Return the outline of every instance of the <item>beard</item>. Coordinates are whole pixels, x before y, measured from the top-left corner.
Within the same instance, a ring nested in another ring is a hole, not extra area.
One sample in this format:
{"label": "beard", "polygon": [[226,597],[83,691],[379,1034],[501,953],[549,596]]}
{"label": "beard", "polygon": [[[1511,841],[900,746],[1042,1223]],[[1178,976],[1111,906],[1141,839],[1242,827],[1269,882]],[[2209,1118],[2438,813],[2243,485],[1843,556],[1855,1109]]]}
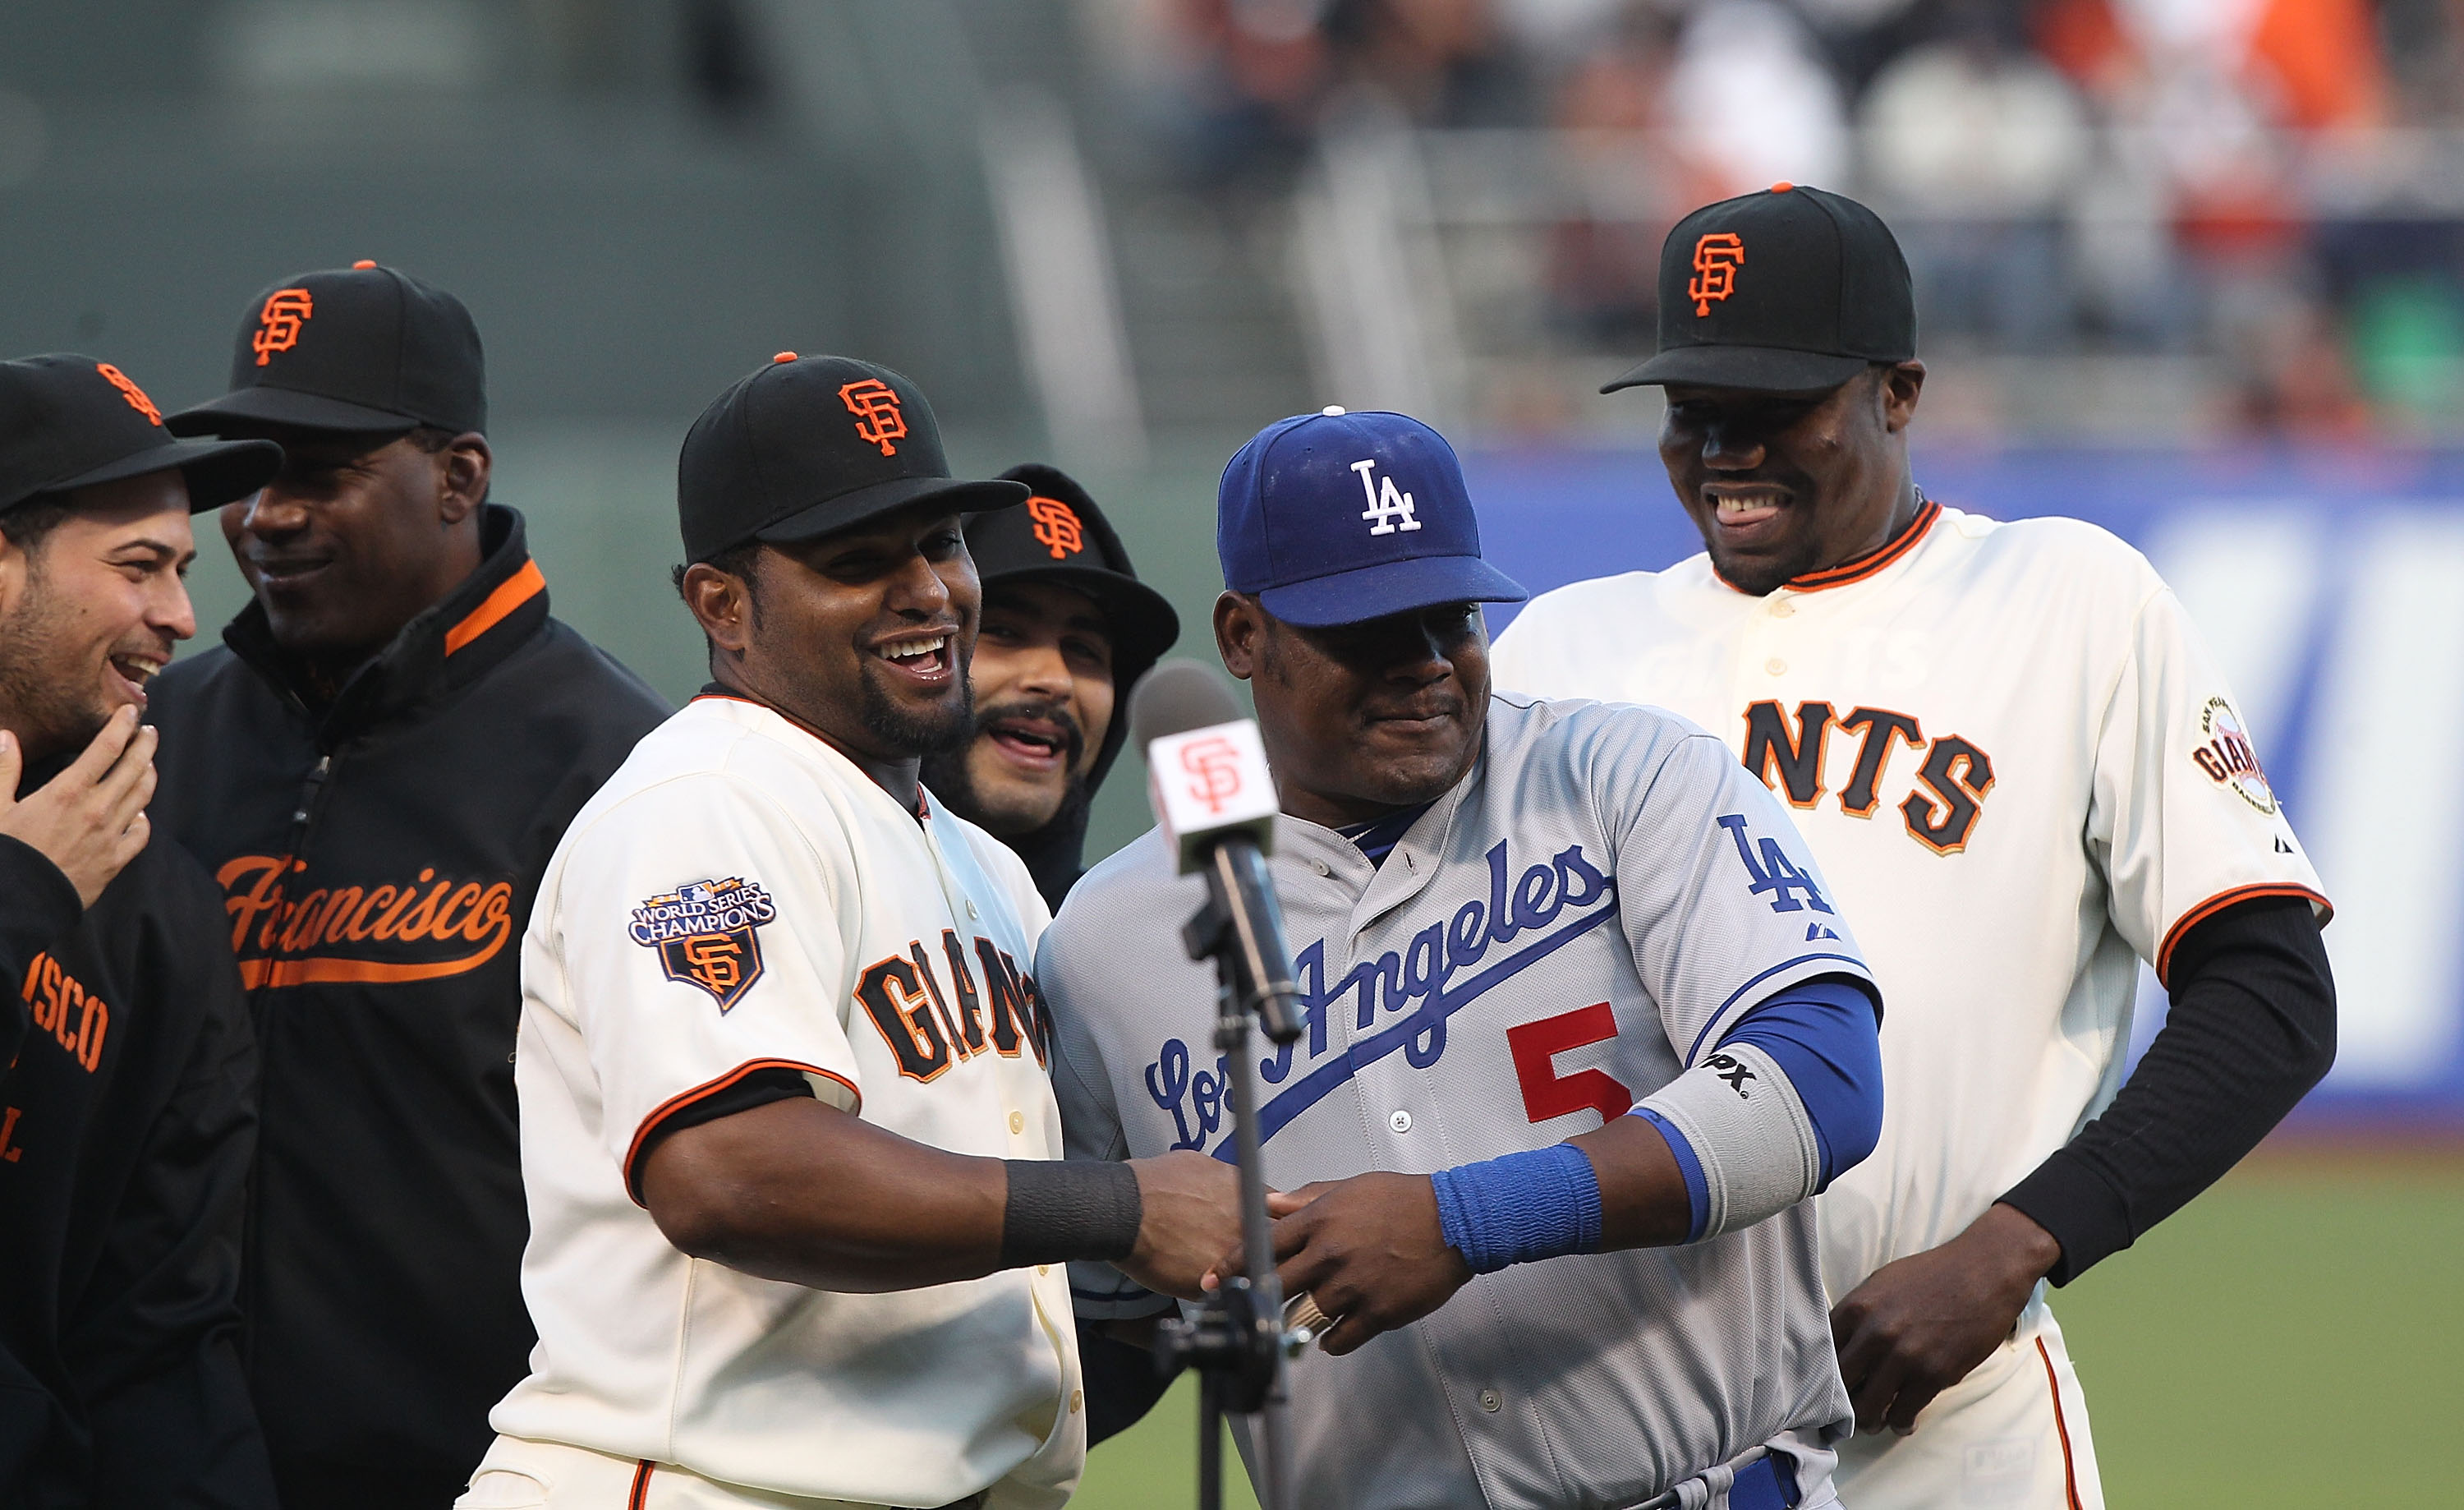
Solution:
{"label": "beard", "polygon": [[0,720],[16,734],[29,766],[62,750],[83,748],[105,726],[113,710],[103,705],[90,677],[78,677],[59,648],[68,642],[68,614],[54,605],[36,574],[30,578],[28,594],[16,609],[0,619]]}
{"label": "beard", "polygon": [[886,748],[902,756],[929,757],[962,748],[973,736],[976,726],[971,690],[963,675],[956,678],[952,694],[925,709],[911,709],[892,700],[869,663],[862,672],[858,717],[863,728]]}

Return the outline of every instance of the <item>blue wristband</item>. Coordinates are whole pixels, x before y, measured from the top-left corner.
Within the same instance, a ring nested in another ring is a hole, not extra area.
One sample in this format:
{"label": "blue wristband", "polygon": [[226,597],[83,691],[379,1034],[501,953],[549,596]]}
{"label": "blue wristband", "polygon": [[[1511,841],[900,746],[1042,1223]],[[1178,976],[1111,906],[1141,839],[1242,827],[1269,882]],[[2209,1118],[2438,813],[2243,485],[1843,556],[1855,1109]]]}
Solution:
{"label": "blue wristband", "polygon": [[1596,1174],[1587,1155],[1568,1143],[1439,1171],[1432,1176],[1442,1234],[1475,1274],[1488,1274],[1512,1264],[1597,1250],[1603,1210]]}

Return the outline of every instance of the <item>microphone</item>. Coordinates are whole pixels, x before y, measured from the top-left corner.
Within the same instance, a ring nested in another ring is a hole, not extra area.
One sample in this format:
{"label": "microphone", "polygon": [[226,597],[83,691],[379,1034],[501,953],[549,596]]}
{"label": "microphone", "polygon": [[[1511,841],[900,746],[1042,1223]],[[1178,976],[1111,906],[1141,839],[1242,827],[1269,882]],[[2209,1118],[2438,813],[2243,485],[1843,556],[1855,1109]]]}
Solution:
{"label": "microphone", "polygon": [[1131,728],[1147,760],[1151,802],[1179,875],[1204,874],[1209,886],[1210,904],[1183,932],[1192,958],[1227,962],[1241,1008],[1257,1011],[1262,1031],[1276,1044],[1291,1043],[1301,1032],[1291,1008],[1297,994],[1282,916],[1264,859],[1273,845],[1273,819],[1280,807],[1257,723],[1242,714],[1238,699],[1222,674],[1191,659],[1173,659],[1159,664],[1141,679],[1130,701]]}

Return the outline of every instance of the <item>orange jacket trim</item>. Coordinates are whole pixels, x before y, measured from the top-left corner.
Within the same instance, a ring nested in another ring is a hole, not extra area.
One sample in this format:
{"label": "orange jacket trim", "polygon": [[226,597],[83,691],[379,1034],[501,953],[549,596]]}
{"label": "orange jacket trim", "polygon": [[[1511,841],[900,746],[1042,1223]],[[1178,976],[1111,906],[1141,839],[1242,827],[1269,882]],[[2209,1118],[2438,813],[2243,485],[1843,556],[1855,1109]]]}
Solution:
{"label": "orange jacket trim", "polygon": [[627,1502],[626,1510],[644,1510],[647,1500],[647,1492],[653,1466],[649,1459],[637,1460],[637,1469],[630,1485]]}
{"label": "orange jacket trim", "polygon": [[627,1188],[637,1205],[645,1205],[639,1193],[636,1164],[652,1133],[672,1116],[698,1101],[728,1089],[751,1074],[767,1069],[787,1069],[830,1079],[847,1089],[854,1099],[853,1112],[860,1114],[863,1096],[859,1088],[841,1075],[798,1061],[769,1058],[748,1061],[717,1078],[675,1095],[652,1110],[641,1122],[622,1163]]}
{"label": "orange jacket trim", "polygon": [[520,568],[500,585],[445,634],[445,655],[451,655],[480,636],[545,588],[544,578],[535,561],[525,561]]}
{"label": "orange jacket trim", "polygon": [[2230,889],[2208,899],[2184,914],[2166,934],[2153,964],[2160,984],[2169,988],[2169,974],[2174,951],[2190,927],[2239,902],[2264,897],[2294,897],[2307,899],[2322,912],[2321,925],[2333,919],[2333,905],[2320,893],[2296,883],[2258,883]]}

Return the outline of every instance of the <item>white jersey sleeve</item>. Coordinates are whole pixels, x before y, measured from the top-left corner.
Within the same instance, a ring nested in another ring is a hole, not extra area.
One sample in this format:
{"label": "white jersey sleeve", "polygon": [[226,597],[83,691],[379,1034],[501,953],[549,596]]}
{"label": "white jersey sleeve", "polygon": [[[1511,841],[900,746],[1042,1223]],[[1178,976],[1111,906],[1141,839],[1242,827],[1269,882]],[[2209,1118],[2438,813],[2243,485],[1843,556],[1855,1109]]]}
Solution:
{"label": "white jersey sleeve", "polygon": [[817,838],[749,784],[723,773],[695,773],[649,788],[604,813],[575,840],[564,868],[558,940],[570,1003],[604,1100],[604,1137],[638,1199],[637,1159],[646,1133],[685,1106],[764,1068],[801,1072],[824,1102],[852,1113],[860,1108],[864,1085],[839,1010],[814,1008],[847,1001],[853,969],[840,909],[853,863],[847,853],[817,854]]}
{"label": "white jersey sleeve", "polygon": [[2328,908],[2319,881],[2265,776],[2253,736],[2184,607],[2169,589],[2158,585],[2145,602],[2098,732],[2086,838],[2110,886],[2109,911],[2117,930],[2167,978],[2173,948],[2190,925],[2235,902],[2265,896],[2305,897],[2324,921]]}

